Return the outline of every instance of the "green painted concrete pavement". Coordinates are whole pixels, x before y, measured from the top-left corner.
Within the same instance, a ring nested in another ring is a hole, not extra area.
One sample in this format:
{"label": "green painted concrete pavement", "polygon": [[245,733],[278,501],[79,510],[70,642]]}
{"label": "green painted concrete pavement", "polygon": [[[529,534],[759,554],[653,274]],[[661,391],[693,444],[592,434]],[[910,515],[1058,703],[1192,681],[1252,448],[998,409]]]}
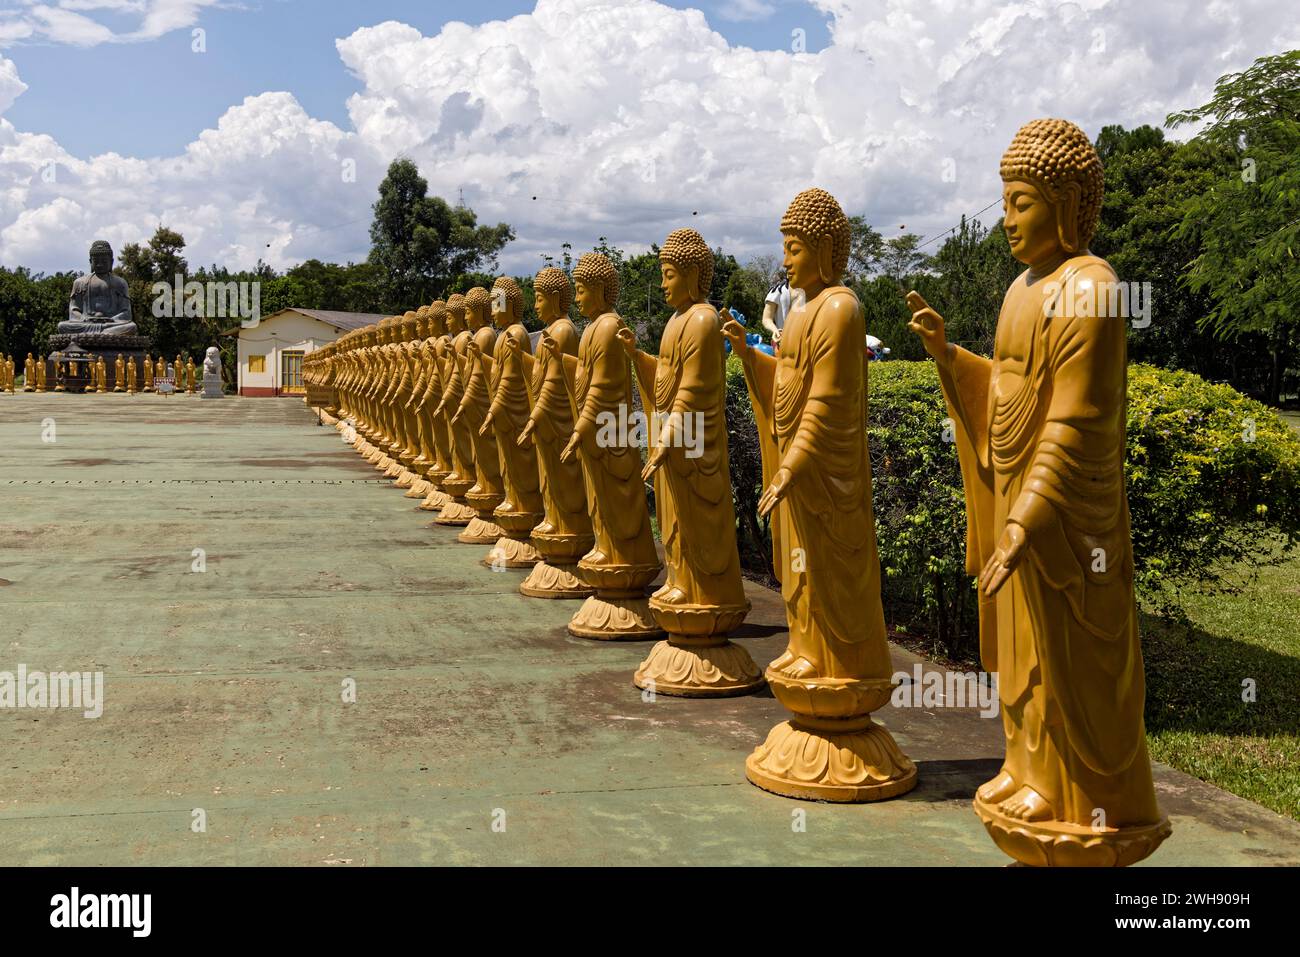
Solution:
{"label": "green painted concrete pavement", "polygon": [[[346,866],[416,864],[1005,864],[969,808],[974,787],[997,771],[1001,725],[968,709],[887,709],[878,715],[920,767],[920,786],[902,799],[860,807],[793,802],[759,791],[743,779],[743,759],[785,713],[769,695],[713,701],[643,700],[630,678],[648,645],[575,640],[563,629],[574,603],[524,599],[514,591],[523,572],[495,573],[477,564],[487,547],[456,544],[454,529],[426,528],[428,519],[295,400],[17,394],[0,397],[0,670],[103,671],[104,715],[92,720],[68,709],[1,709],[0,864],[286,864]],[[1156,783],[1175,832],[1151,863],[1229,865],[1300,863],[1300,824],[1162,766]],[[754,611],[739,638],[760,663],[775,657],[785,644],[779,596],[753,587]],[[895,648],[896,667],[909,673],[917,657]],[[356,680],[356,703],[342,701],[344,679]],[[195,808],[206,814],[206,832],[192,830]],[[205,550],[206,571],[194,572],[194,549]]]}

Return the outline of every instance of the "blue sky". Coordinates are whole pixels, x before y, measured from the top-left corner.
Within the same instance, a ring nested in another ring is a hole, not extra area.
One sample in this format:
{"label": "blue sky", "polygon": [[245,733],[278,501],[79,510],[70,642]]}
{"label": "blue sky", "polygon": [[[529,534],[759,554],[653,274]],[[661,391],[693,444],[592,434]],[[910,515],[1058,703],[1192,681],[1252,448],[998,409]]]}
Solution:
{"label": "blue sky", "polygon": [[[242,4],[203,10],[196,24],[206,31],[206,55],[192,53],[192,27],[176,30],[154,40],[130,44],[104,43],[89,48],[44,42],[16,45],[5,51],[29,87],[5,116],[20,129],[51,134],[67,150],[82,157],[109,151],[140,157],[175,155],[234,104],[249,96],[280,90],[291,92],[311,116],[349,128],[346,101],[360,86],[341,62],[334,42],[359,28],[397,19],[432,37],[450,20],[476,25],[532,11],[532,0],[480,0],[470,3],[441,0],[245,0]],[[733,44],[764,50],[789,49],[794,29],[804,29],[810,53],[824,48],[829,39],[827,17],[801,0],[669,2],[668,6],[703,10],[711,27]],[[135,27],[135,19],[106,11],[96,18],[121,33]],[[736,16],[752,10],[747,20]]]}

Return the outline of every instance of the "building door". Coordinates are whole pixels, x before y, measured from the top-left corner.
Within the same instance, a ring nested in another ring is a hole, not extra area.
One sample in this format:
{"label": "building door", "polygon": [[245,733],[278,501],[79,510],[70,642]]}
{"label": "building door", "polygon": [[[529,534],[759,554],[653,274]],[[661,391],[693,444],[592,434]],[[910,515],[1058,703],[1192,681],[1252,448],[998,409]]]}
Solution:
{"label": "building door", "polygon": [[302,376],[303,351],[296,350],[281,352],[281,394],[301,395],[305,393]]}

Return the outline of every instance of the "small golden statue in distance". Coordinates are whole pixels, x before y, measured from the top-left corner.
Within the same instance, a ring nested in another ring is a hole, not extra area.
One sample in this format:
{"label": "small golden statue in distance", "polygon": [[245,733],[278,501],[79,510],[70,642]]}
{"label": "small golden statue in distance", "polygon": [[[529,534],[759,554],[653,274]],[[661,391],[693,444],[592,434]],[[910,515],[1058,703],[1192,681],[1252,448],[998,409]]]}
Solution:
{"label": "small golden statue in distance", "polygon": [[42,356],[37,359],[36,366],[36,392],[41,393],[46,392],[47,378],[47,372],[46,357]]}
{"label": "small golden statue in distance", "polygon": [[36,375],[36,363],[32,353],[28,352],[24,365],[24,392],[34,392],[36,387],[35,385]]}
{"label": "small golden statue in distance", "polygon": [[493,513],[505,498],[504,483],[495,430],[481,430],[491,403],[485,357],[492,354],[495,347],[496,333],[490,322],[491,296],[484,287],[474,287],[465,294],[465,313],[470,336],[459,340],[457,346],[465,377],[463,397],[452,419],[463,421],[471,436],[477,482],[465,495],[465,501],[476,511],[476,516],[458,536],[458,541],[468,544],[495,544],[506,532],[493,520]]}
{"label": "small golden statue in distance", "polygon": [[130,356],[127,363],[127,392],[134,395],[137,391],[137,368],[134,356]]}
{"label": "small golden statue in distance", "polygon": [[185,366],[186,392],[190,394],[197,394],[196,367],[192,357],[187,357]]}
{"label": "small golden statue in distance", "polygon": [[757,421],[768,484],[759,502],[760,515],[772,514],[773,540],[779,544],[776,568],[787,610],[790,647],[765,669],[769,687],[795,718],[776,726],[745,763],[749,781],[767,790],[794,798],[850,802],[880,801],[906,792],[916,784],[916,767],[871,713],[890,702],[892,675],[880,590],[867,443],[865,324],[857,296],[841,283],[849,252],[851,226],[836,199],[821,189],[809,189],[796,196],[781,221],[786,272],[798,296],[785,325],[779,354],[775,358],[747,346],[744,327],[730,319],[723,328],[742,361]]}
{"label": "small golden statue in distance", "polygon": [[1085,133],[1067,120],[1040,118],[1020,128],[1002,159],[1004,227],[1013,256],[1027,267],[1007,291],[998,320],[992,360],[975,355],[946,340],[943,319],[915,292],[908,294],[912,328],[935,360],[956,435],[968,515],[967,571],[978,576],[981,659],[985,670],[996,675],[1007,750],[1001,771],[977,790],[974,808],[998,847],[1023,864],[1125,866],[1149,856],[1172,830],[1156,804],[1144,727],[1144,676],[1135,605],[1133,558],[1124,471],[1127,367],[1125,317],[1113,313],[1116,276],[1109,264],[1087,251],[1100,215],[1103,189],[1102,163]]}
{"label": "small golden statue in distance", "polygon": [[533,568],[542,558],[530,541],[531,530],[543,519],[543,504],[536,453],[531,444],[520,445],[517,441],[531,412],[523,355],[531,355],[531,339],[522,322],[524,305],[522,290],[513,278],[503,276],[495,279],[491,295],[491,315],[498,332],[492,356],[483,355],[481,360],[488,369],[490,405],[480,431],[495,431],[506,495],[493,512],[493,520],[505,533],[495,544],[484,561],[490,568]]}
{"label": "small golden statue in distance", "polygon": [[452,452],[451,473],[444,478],[442,485],[447,501],[434,521],[439,525],[467,526],[477,515],[467,503],[464,496],[477,482],[474,458],[474,447],[467,420],[456,415],[463,397],[466,374],[462,357],[466,344],[473,334],[465,326],[465,302],[463,294],[455,293],[448,297],[446,305],[448,336],[439,344],[443,393],[433,415],[443,417]]}
{"label": "small golden statue in distance", "polygon": [[120,393],[125,392],[126,370],[124,358],[119,352],[115,358],[114,371],[114,387],[112,391],[116,393]]}
{"label": "small golden statue in distance", "polygon": [[[527,380],[531,410],[516,443],[535,446],[545,516],[532,531],[530,539],[542,558],[520,585],[519,592],[528,597],[553,599],[587,597],[594,591],[576,572],[577,562],[595,544],[582,467],[576,458],[566,462],[559,457],[573,435],[573,407],[565,384],[564,363],[551,349],[539,348],[535,356],[519,349]],[[576,361],[579,341],[578,331],[568,314],[575,294],[567,273],[555,267],[545,267],[534,278],[534,306],[548,340],[554,343],[554,350]]]}
{"label": "small golden statue in distance", "polygon": [[107,382],[108,375],[107,364],[103,356],[98,356],[95,362],[97,380],[95,392],[100,393],[108,393]]}
{"label": "small golden statue in distance", "polygon": [[649,599],[653,616],[670,637],[656,644],[634,676],[635,686],[671,695],[709,697],[743,694],[763,686],[763,677],[748,652],[725,637],[740,625],[750,610],[741,575],[729,466],[725,397],[725,355],[719,314],[707,300],[714,267],[713,251],[695,229],[679,229],[669,234],[660,251],[661,287],[667,303],[675,310],[664,328],[657,358],[637,349],[631,328],[617,333],[636,370],[643,408],[649,417],[649,457],[641,479],[654,479],[656,512],[665,555],[666,581]]}
{"label": "small golden statue in distance", "polygon": [[146,353],[143,360],[143,380],[142,391],[145,393],[150,393],[154,391],[153,379],[154,377],[154,365],[150,356]]}

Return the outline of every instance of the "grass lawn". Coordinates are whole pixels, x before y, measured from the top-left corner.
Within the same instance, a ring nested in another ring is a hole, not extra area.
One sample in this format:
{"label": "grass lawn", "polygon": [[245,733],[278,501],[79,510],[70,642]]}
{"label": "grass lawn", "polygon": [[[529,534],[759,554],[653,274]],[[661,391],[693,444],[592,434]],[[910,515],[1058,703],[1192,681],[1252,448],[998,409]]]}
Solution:
{"label": "grass lawn", "polygon": [[[1238,595],[1187,595],[1183,603],[1191,625],[1178,625],[1144,616],[1142,624],[1147,686],[1146,722],[1153,758],[1298,820],[1300,813],[1300,556],[1292,556],[1285,564],[1261,569],[1258,578]],[[1253,685],[1255,701],[1242,701],[1245,685]],[[1300,414],[1291,419],[1300,426]]]}

